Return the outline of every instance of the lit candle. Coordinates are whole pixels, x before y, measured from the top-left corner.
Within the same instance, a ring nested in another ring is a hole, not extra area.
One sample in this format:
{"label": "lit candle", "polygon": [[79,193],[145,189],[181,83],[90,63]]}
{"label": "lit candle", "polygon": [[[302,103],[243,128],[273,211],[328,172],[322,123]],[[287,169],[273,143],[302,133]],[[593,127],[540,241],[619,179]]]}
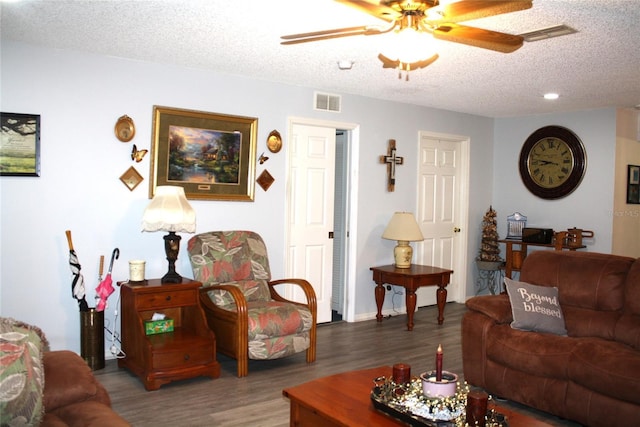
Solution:
{"label": "lit candle", "polygon": [[443,351],[442,346],[443,345],[439,344],[436,355],[436,381],[438,382],[442,380],[443,358]]}

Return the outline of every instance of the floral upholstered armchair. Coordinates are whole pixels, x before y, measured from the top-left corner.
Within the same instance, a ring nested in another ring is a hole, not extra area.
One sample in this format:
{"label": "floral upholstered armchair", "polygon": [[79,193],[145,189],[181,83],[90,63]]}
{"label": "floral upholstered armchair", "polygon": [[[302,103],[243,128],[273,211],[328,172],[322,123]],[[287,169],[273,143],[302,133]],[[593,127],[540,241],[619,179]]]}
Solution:
{"label": "floral upholstered armchair", "polygon": [[[266,245],[258,234],[250,231],[215,231],[196,235],[188,241],[188,251],[195,279],[203,283],[200,298],[209,326],[215,333],[218,351],[237,360],[237,376],[242,377],[248,375],[248,359],[264,360],[281,358],[305,350],[307,363],[314,362],[316,357],[316,297],[312,286],[305,279],[284,279],[271,281]],[[288,283],[299,286],[305,292],[307,304],[290,301],[279,295],[273,285]]]}

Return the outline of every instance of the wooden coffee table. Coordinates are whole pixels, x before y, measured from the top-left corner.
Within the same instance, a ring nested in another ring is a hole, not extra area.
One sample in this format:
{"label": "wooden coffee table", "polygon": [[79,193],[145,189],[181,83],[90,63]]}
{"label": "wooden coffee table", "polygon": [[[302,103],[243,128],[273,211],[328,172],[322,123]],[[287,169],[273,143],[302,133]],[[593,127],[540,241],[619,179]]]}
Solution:
{"label": "wooden coffee table", "polygon": [[[375,409],[370,399],[370,394],[374,385],[373,379],[380,376],[390,376],[392,372],[391,366],[383,366],[378,368],[347,372],[317,379],[297,386],[288,388],[283,390],[283,395],[290,399],[290,426],[372,426],[381,427],[390,426],[397,427],[405,424]],[[552,425],[533,418],[527,415],[515,412],[497,405],[493,405],[498,411],[506,416],[510,427],[548,427]]]}

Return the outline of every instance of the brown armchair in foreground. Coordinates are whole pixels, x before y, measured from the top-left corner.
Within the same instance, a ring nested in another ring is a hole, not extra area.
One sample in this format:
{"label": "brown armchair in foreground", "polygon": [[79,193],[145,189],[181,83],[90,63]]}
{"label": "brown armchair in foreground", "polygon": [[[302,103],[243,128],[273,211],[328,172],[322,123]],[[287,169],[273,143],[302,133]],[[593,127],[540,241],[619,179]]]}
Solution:
{"label": "brown armchair in foreground", "polygon": [[[215,332],[217,351],[238,360],[237,375],[241,377],[248,375],[248,359],[264,360],[281,358],[305,350],[307,363],[314,362],[316,357],[316,297],[312,286],[305,279],[285,279],[272,281],[266,247],[261,237],[256,233],[249,231],[218,231],[198,234],[188,241],[188,251],[195,279],[203,283],[200,298],[209,327]],[[286,283],[297,285],[305,292],[307,304],[290,301],[279,295],[274,286]]]}

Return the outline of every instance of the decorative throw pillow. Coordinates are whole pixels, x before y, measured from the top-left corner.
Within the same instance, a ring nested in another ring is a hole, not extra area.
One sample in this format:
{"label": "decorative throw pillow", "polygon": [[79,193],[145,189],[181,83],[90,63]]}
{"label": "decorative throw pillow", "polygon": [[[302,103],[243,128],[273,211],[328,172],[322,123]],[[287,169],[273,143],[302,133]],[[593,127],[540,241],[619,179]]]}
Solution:
{"label": "decorative throw pillow", "polygon": [[513,320],[511,324],[512,328],[526,331],[545,332],[566,336],[567,332],[563,315],[562,310],[559,304],[558,293],[558,289],[554,287],[539,286],[504,278],[512,309]]}
{"label": "decorative throw pillow", "polygon": [[0,414],[2,414],[2,425],[39,425],[44,412],[43,398],[44,382],[44,370],[42,362],[42,352],[48,349],[48,343],[41,330],[34,326],[28,325],[10,318],[0,318]]}

